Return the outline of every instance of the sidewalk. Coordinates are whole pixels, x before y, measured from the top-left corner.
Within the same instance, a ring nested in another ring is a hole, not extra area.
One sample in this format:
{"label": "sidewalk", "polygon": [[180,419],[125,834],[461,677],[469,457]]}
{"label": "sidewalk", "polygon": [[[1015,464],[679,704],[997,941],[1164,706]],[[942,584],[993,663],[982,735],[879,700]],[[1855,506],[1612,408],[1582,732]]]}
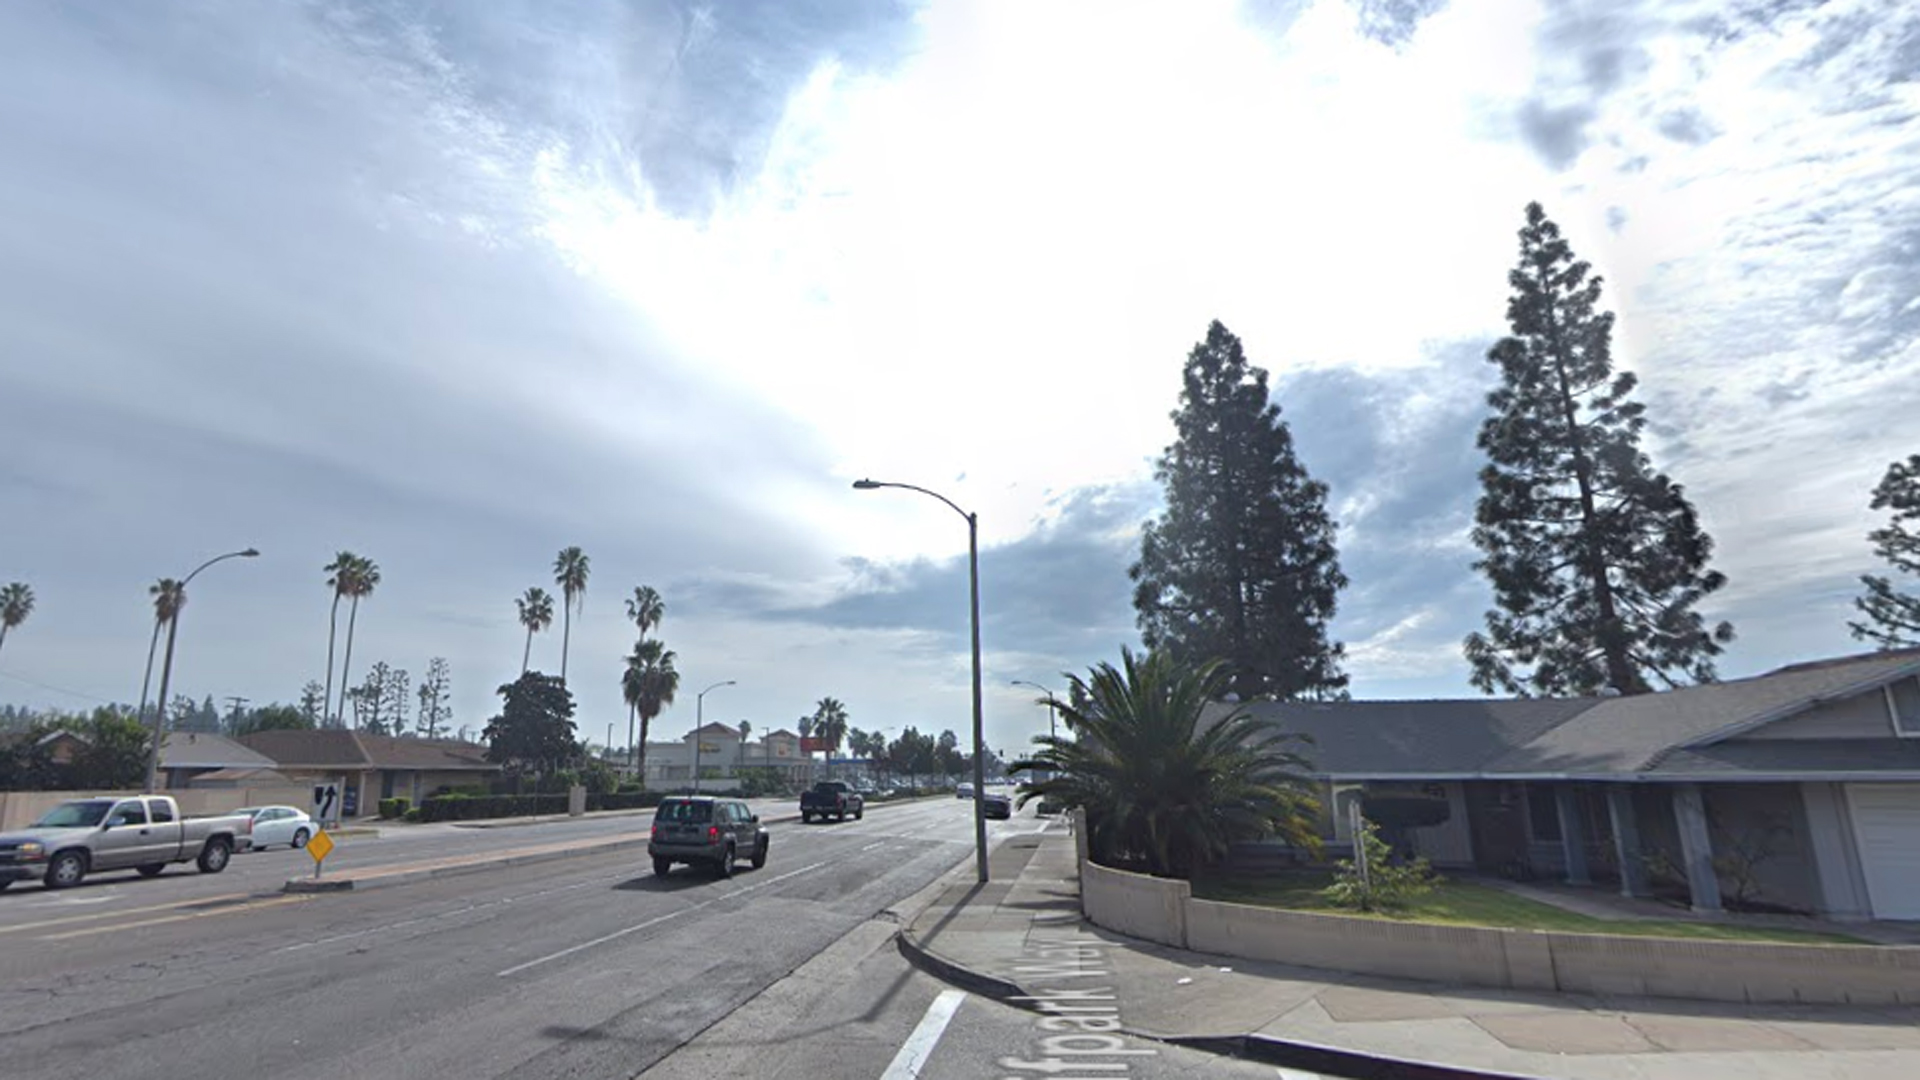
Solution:
{"label": "sidewalk", "polygon": [[1294,1068],[1355,1076],[1492,1075],[1603,1080],[1786,1080],[1909,1080],[1920,1075],[1920,1008],[1741,1005],[1661,999],[1534,994],[1365,977],[1197,953],[1145,943],[1094,927],[1079,918],[1073,841],[1062,820],[1040,835],[1016,837],[992,853],[990,885],[953,884],[901,934],[901,950],[930,971],[977,993],[1028,1007],[1047,994],[1110,994],[1127,1030],[1154,1038],[1224,1049]]}

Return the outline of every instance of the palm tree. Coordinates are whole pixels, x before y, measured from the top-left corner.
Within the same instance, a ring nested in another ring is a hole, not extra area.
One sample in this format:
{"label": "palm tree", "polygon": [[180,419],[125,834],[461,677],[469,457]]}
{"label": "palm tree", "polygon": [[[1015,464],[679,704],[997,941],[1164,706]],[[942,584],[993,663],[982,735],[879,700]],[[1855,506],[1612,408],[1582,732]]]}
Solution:
{"label": "palm tree", "polygon": [[335,668],[334,659],[337,630],[337,613],[342,599],[351,594],[354,569],[360,558],[350,551],[342,550],[337,552],[333,562],[322,569],[330,575],[326,582],[333,591],[333,599],[330,611],[330,627],[328,656],[320,722],[323,727],[331,722],[333,698],[332,688]]}
{"label": "palm tree", "polygon": [[673,702],[679,683],[679,674],[675,667],[676,655],[657,640],[637,642],[634,651],[627,659],[626,673],[623,679],[623,695],[639,717],[640,725],[635,766],[636,773],[644,782],[645,748],[651,721]]}
{"label": "palm tree", "polygon": [[738,722],[739,743],[737,749],[737,766],[744,766],[746,744],[750,736],[752,725],[748,720],[743,719]]}
{"label": "palm tree", "polygon": [[1035,738],[1041,749],[1008,769],[1050,771],[1050,778],[1021,784],[1020,803],[1038,798],[1086,809],[1090,848],[1103,862],[1139,863],[1156,876],[1183,877],[1225,855],[1232,841],[1276,834],[1311,850],[1319,844],[1313,821],[1315,805],[1303,776],[1306,760],[1283,748],[1292,738],[1257,720],[1239,704],[1218,704],[1230,685],[1226,667],[1217,662],[1198,667],[1178,663],[1162,651],[1139,656],[1123,648],[1121,670],[1103,662],[1086,681],[1070,675],[1074,704],[1059,703],[1061,718],[1075,738],[1051,735]]}
{"label": "palm tree", "polygon": [[570,643],[570,627],[571,613],[582,601],[590,570],[588,557],[579,546],[569,546],[558,553],[554,565],[555,582],[563,590],[563,651],[561,681],[565,686],[567,674],[567,662]]}
{"label": "palm tree", "polygon": [[[639,640],[644,641],[649,631],[662,625],[666,611],[664,602],[656,590],[649,586],[642,585],[635,587],[632,597],[626,601],[627,617],[636,624],[639,631]],[[634,729],[636,710],[629,701],[629,768],[633,767]]]}
{"label": "palm tree", "polygon": [[527,630],[526,644],[523,650],[523,675],[529,670],[531,641],[534,633],[550,628],[554,613],[551,595],[540,587],[530,587],[522,597],[516,598],[515,602],[518,610],[518,620]]}
{"label": "palm tree", "polygon": [[818,702],[813,717],[813,729],[816,737],[825,741],[829,760],[838,749],[845,737],[848,725],[848,718],[844,704],[832,697],[825,697]]}
{"label": "palm tree", "polygon": [[153,599],[155,618],[137,716],[144,723],[152,670],[160,634],[163,628],[169,625],[185,601],[182,582],[169,578],[162,578],[148,589]]}
{"label": "palm tree", "polygon": [[34,608],[34,596],[30,587],[24,582],[13,582],[0,589],[0,645],[4,644],[7,632],[21,625]]}
{"label": "palm tree", "polygon": [[666,611],[664,602],[657,591],[650,586],[641,585],[635,588],[632,597],[626,601],[627,618],[638,626],[640,638],[644,639],[649,631],[661,625]]}
{"label": "palm tree", "polygon": [[347,595],[350,609],[348,634],[341,667],[341,681],[342,691],[340,707],[344,712],[346,689],[350,684],[350,664],[357,620],[357,609],[361,599],[370,596],[382,578],[377,563],[366,557],[355,556],[346,574],[348,583]]}

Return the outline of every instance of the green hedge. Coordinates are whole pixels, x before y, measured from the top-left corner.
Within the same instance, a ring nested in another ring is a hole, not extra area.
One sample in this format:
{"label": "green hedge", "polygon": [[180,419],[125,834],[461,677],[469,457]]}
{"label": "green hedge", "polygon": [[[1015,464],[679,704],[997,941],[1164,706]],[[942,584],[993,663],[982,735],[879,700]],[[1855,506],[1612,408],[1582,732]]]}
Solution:
{"label": "green hedge", "polygon": [[418,807],[414,807],[406,810],[402,816],[403,820],[410,823],[419,823],[422,819],[422,810]]}
{"label": "green hedge", "polygon": [[411,801],[409,797],[382,798],[378,802],[378,816],[382,819],[392,819],[403,818],[411,806]]}
{"label": "green hedge", "polygon": [[427,822],[486,819],[547,814],[565,814],[568,810],[568,797],[564,794],[532,795],[491,795],[478,797],[457,794],[430,798],[422,802],[420,820]]}
{"label": "green hedge", "polygon": [[587,811],[642,809],[656,807],[663,799],[665,793],[656,791],[628,791],[615,793],[589,793],[587,800]]}

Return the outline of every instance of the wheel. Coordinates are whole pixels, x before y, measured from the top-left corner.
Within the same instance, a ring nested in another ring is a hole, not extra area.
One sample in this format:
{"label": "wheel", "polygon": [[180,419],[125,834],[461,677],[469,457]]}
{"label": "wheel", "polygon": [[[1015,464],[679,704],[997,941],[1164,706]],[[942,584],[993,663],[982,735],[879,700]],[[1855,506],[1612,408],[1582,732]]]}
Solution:
{"label": "wheel", "polygon": [[654,858],[652,861],[653,871],[656,876],[665,876],[669,874],[673,865],[670,859],[659,858]]}
{"label": "wheel", "polygon": [[4,880],[0,880],[0,892],[3,892],[13,884],[13,879],[8,879]]}
{"label": "wheel", "polygon": [[801,818],[803,824],[810,824],[812,820],[812,814],[807,811],[802,811]]}
{"label": "wheel", "polygon": [[855,821],[863,820],[864,814],[864,804],[855,810]]}
{"label": "wheel", "polygon": [[836,811],[836,823],[843,823],[846,819],[846,814],[844,810]]}
{"label": "wheel", "polygon": [[756,870],[764,868],[768,857],[769,843],[764,837],[758,845],[751,860],[751,866]]}
{"label": "wheel", "polygon": [[85,856],[78,852],[69,851],[57,853],[50,861],[43,880],[46,888],[53,889],[67,888],[78,884],[84,879],[87,869],[87,862]]}
{"label": "wheel", "polygon": [[725,850],[715,867],[718,878],[731,878],[734,872],[735,850],[730,844]]}
{"label": "wheel", "polygon": [[225,869],[231,857],[230,841],[217,837],[207,842],[197,860],[198,869],[203,873],[216,874]]}
{"label": "wheel", "polygon": [[156,877],[164,871],[165,867],[165,863],[152,863],[150,864],[144,864],[137,867],[138,873],[144,877]]}
{"label": "wheel", "polygon": [[309,838],[309,831],[303,828],[296,831],[294,835],[290,846],[294,849],[301,849],[305,847]]}

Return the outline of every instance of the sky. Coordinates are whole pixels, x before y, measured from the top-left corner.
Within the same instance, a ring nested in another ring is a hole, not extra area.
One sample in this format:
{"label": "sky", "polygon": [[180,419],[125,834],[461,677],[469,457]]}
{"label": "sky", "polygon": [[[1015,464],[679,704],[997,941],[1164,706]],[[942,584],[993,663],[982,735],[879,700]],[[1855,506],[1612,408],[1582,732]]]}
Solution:
{"label": "sky", "polygon": [[[1137,644],[1126,571],[1159,498],[1151,467],[1170,440],[1184,354],[1220,318],[1266,370],[1307,469],[1328,485],[1348,587],[1333,626],[1358,697],[1472,697],[1459,644],[1492,601],[1469,539],[1481,422],[1525,203],[1539,199],[1605,280],[1619,363],[1640,375],[1652,456],[1694,499],[1730,583],[1703,611],[1736,624],[1723,676],[1861,650],[1844,626],[1871,555],[1869,492],[1890,461],[1920,451],[1920,9],[1904,0],[1239,0],[1180,3],[838,0],[255,3],[247,2],[0,4],[0,580],[29,582],[39,604],[0,650],[0,702],[74,709],[138,698],[152,623],[146,586],[227,550],[260,548],[197,579],[180,625],[175,692],[287,702],[325,673],[331,595],[322,568],[342,548],[375,558],[383,581],[357,614],[352,671],[450,660],[456,725],[482,727],[525,644],[512,602],[574,544],[593,562],[568,661],[583,736],[626,741],[618,674],[634,635],[621,603],[641,583],[662,593],[683,687],[655,738],[690,730],[703,686],[706,719],[776,729],[837,696],[858,728],[967,731],[967,526],[949,507],[909,491],[852,491],[860,476],[929,487],[978,515],[987,745],[1010,750],[1047,725],[1035,692]],[[559,668],[559,623],[532,643],[536,668]]]}

